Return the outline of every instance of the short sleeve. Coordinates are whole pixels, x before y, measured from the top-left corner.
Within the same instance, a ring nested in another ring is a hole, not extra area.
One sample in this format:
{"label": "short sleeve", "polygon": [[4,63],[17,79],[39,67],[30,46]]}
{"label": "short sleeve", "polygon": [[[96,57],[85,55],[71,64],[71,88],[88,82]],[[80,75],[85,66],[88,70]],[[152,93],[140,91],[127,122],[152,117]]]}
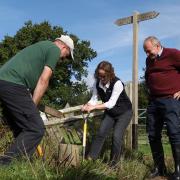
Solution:
{"label": "short sleeve", "polygon": [[45,63],[45,65],[51,68],[53,72],[55,69],[56,65],[59,60],[60,56],[60,52],[61,53],[59,48],[54,47],[50,47],[52,48],[49,48],[46,54]]}

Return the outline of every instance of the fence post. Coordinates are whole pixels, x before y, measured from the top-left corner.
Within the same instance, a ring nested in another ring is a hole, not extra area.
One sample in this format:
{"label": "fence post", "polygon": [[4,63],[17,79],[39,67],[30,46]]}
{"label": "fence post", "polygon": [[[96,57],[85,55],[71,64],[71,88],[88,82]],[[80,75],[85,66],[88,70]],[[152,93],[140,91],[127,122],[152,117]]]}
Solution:
{"label": "fence post", "polygon": [[[125,144],[128,149],[132,149],[132,118],[130,122],[130,123],[127,128],[127,131],[125,139]],[[126,84],[125,89],[128,96],[132,103],[132,82],[128,82],[130,83]]]}
{"label": "fence post", "polygon": [[[70,117],[74,116],[74,112],[70,112],[72,113],[65,114],[65,117]],[[68,104],[67,102],[64,108],[70,108],[69,102]]]}

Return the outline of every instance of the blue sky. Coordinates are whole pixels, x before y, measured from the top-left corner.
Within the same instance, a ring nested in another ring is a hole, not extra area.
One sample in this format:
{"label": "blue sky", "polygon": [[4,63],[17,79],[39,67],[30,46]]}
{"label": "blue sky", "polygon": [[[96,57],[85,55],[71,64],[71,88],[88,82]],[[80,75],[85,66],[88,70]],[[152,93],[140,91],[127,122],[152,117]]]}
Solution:
{"label": "blue sky", "polygon": [[135,10],[141,13],[152,11],[158,11],[160,14],[157,18],[139,23],[139,77],[143,75],[143,71],[142,70],[145,65],[145,59],[146,57],[143,51],[142,45],[144,38],[150,35],[154,35],[157,36],[165,47],[172,47],[180,49],[180,0],[160,0],[156,1],[132,0],[74,0],[35,0],[26,1],[22,0],[6,0],[4,1],[0,0],[0,42],[6,34],[12,36],[25,24],[23,23],[31,19],[33,23],[39,23],[46,20],[52,25],[57,25],[62,27],[67,31],[78,36],[82,40],[89,40],[93,49],[97,51],[98,55],[89,65],[88,69],[89,73],[87,80],[88,84],[92,85],[92,78],[94,70],[99,62],[103,60],[108,60],[113,64],[116,73],[124,82],[131,81],[132,77],[132,25],[127,25],[119,27],[114,24],[115,20],[132,15]]}

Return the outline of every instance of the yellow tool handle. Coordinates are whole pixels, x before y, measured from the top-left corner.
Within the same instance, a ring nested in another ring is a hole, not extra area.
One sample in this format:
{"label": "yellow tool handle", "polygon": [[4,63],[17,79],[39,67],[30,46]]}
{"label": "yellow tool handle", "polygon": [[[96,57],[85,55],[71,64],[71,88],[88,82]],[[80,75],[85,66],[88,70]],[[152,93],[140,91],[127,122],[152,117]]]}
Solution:
{"label": "yellow tool handle", "polygon": [[38,154],[41,158],[43,156],[43,152],[41,146],[39,145],[38,144],[37,149]]}
{"label": "yellow tool handle", "polygon": [[87,123],[84,123],[84,127],[83,138],[83,147],[87,146],[86,145],[86,137],[87,127]]}

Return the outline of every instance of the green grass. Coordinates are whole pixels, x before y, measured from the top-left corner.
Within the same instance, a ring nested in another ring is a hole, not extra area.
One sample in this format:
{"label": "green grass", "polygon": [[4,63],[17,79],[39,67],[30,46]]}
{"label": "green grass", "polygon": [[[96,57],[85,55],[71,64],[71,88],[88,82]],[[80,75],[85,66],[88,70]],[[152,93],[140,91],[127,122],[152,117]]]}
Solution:
{"label": "green grass", "polygon": [[41,179],[50,179],[56,177],[56,173],[54,172],[49,168],[45,167],[42,161],[37,160],[32,163],[31,163],[28,161],[14,161],[11,165],[7,166],[0,166],[0,179],[7,180],[16,180]]}
{"label": "green grass", "polygon": [[[151,155],[150,147],[149,144],[140,144],[138,148],[138,150],[144,154],[145,155]],[[163,144],[163,147],[165,155],[170,156],[172,155],[171,148],[170,144]]]}
{"label": "green grass", "polygon": [[138,180],[143,179],[146,174],[148,170],[146,166],[143,163],[136,160],[129,159],[127,160],[122,159],[119,163],[115,170],[111,168],[107,165],[108,164],[102,162],[101,160],[93,161],[88,161],[82,162],[79,166],[75,167],[69,166],[70,167],[56,166],[52,166],[47,164],[47,163],[37,159],[32,163],[28,161],[22,161],[20,162],[16,161],[9,166],[5,167],[0,166],[0,179],[6,180],[16,180],[14,179],[23,180],[29,179],[36,180],[34,179],[43,180],[49,179],[68,180],[115,180],[122,179],[127,180],[131,179],[134,180]]}
{"label": "green grass", "polygon": [[[46,161],[44,161],[38,158],[31,162],[27,159],[20,161],[15,161],[9,166],[0,166],[0,180],[17,180],[15,179],[22,180],[57,180],[115,180],[141,180],[145,179],[148,175],[152,166],[152,159],[148,156],[144,156],[143,152],[135,151],[126,151],[121,158],[121,159],[116,168],[112,168],[106,163],[101,160],[91,161],[86,161],[82,162],[77,166],[65,166],[62,164],[56,165],[58,164],[51,163],[48,158]],[[169,171],[170,172],[174,171],[172,170],[173,164],[171,158],[166,163]]]}
{"label": "green grass", "polygon": [[[109,150],[110,144],[106,143],[105,149],[106,147],[107,158],[104,158],[104,160],[90,161],[86,161],[82,162],[77,166],[72,166],[68,163],[64,163],[60,160],[58,155],[61,150],[58,145],[58,141],[53,141],[53,142],[46,138],[47,145],[46,150],[46,160],[44,161],[39,158],[35,158],[33,162],[31,162],[26,158],[21,161],[15,161],[9,166],[0,166],[0,180],[27,180],[55,180],[104,180],[142,180],[148,175],[153,163],[152,161],[151,154],[146,135],[141,132],[139,139],[139,147],[138,151],[133,151],[125,150],[121,159],[116,168],[112,168],[108,166],[107,161],[109,157]],[[2,128],[1,132],[5,131],[5,132],[0,141],[0,151],[3,152],[7,147],[11,141],[13,137],[9,133]],[[164,147],[165,155],[171,157],[171,150],[170,146],[166,140],[162,142],[167,142],[163,145]],[[173,168],[172,159],[168,159],[166,162],[169,171],[172,172]]]}

